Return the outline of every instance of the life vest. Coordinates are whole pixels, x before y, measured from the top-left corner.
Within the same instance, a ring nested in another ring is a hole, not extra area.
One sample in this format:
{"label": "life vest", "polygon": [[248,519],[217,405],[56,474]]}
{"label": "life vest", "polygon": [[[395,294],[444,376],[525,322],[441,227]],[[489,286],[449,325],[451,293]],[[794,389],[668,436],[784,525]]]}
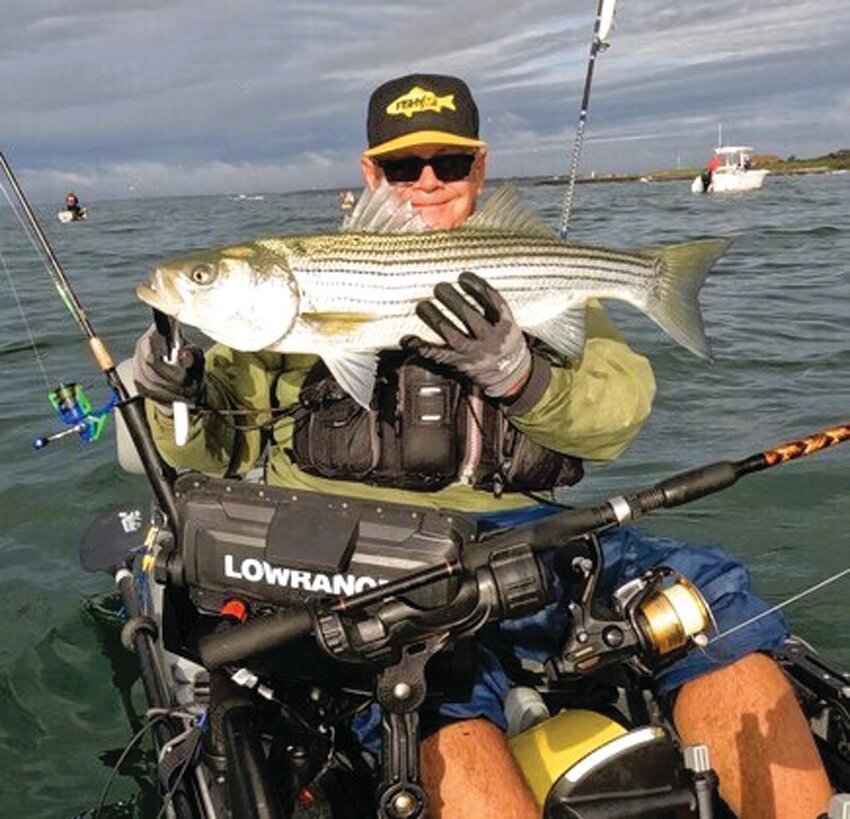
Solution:
{"label": "life vest", "polygon": [[338,384],[321,360],[310,370],[301,387],[290,456],[302,471],[324,477],[413,490],[434,491],[457,482],[499,495],[504,491],[539,491],[576,483],[583,475],[582,460],[541,446],[510,423],[499,404],[485,397],[479,388],[456,374],[425,359],[403,352],[383,353],[380,358],[375,392],[369,409],[359,406]]}

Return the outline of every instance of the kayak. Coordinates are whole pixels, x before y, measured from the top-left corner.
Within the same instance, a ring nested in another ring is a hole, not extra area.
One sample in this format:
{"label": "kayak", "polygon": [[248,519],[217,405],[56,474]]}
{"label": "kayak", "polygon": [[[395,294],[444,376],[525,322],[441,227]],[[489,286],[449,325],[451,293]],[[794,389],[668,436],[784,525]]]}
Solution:
{"label": "kayak", "polygon": [[56,217],[61,223],[66,224],[71,222],[84,220],[87,219],[87,208],[81,208],[80,212],[77,214],[72,211],[64,210],[57,212]]}
{"label": "kayak", "polygon": [[[495,618],[511,618],[533,598],[533,562],[511,550],[502,568],[478,560],[470,517],[354,499],[334,499],[244,482],[185,474],[175,483],[182,531],[159,530],[129,571],[114,560],[126,545],[139,543],[146,507],[115,509],[85,534],[81,554],[84,568],[106,570],[116,578],[123,606],[122,642],[136,650],[152,713],[170,712],[181,720],[164,744],[173,754],[172,764],[158,769],[162,792],[181,802],[176,816],[358,817],[395,815],[375,808],[398,792],[386,788],[386,764],[349,729],[350,715],[369,713],[387,680],[416,679],[438,703],[457,682],[452,666],[465,667],[463,636],[482,626],[482,609],[467,606],[494,585],[523,592]],[[646,678],[622,651],[629,638],[612,647],[603,670],[554,682],[532,669],[506,715],[516,730],[510,746],[546,817],[581,816],[681,817],[730,816],[712,790],[710,764],[683,754],[662,703],[647,699]],[[836,790],[850,792],[850,675],[833,667],[802,639],[793,636],[774,655],[795,689]],[[465,580],[437,574],[460,557],[469,565],[481,567]],[[383,747],[412,741],[402,724],[384,730]],[[432,652],[428,685],[414,673],[415,658]],[[698,812],[700,788],[716,804],[711,813]],[[510,594],[492,594],[485,607],[489,617]],[[569,806],[598,804],[598,813],[568,813]],[[642,618],[633,613],[616,624],[625,631]],[[404,806],[419,794],[413,781],[404,790]],[[454,636],[429,643],[439,628]],[[254,813],[256,804],[272,804],[268,813]],[[688,591],[678,587],[670,603]],[[346,599],[342,607],[321,602]],[[417,647],[408,661],[405,646]],[[628,801],[629,813],[616,812]]]}
{"label": "kayak", "polygon": [[[131,725],[152,732],[157,755],[146,758],[163,807],[178,817],[221,819],[232,817],[356,819],[371,816],[417,819],[428,809],[418,773],[420,715],[448,702],[468,702],[478,641],[499,634],[498,626],[541,611],[551,603],[551,571],[559,577],[570,616],[550,661],[508,666],[499,638],[486,643],[504,662],[513,685],[504,704],[509,746],[546,819],[573,817],[653,819],[728,819],[706,745],[681,746],[666,702],[652,694],[651,675],[707,644],[716,627],[700,591],[669,566],[656,566],[613,591],[609,602],[597,607],[595,592],[605,564],[598,536],[621,521],[717,491],[754,472],[848,440],[850,425],[843,425],[734,462],[722,461],[684,472],[630,495],[529,520],[503,514],[496,522],[475,515],[285,489],[259,483],[261,473],[245,480],[219,479],[188,471],[172,478],[171,494],[153,492],[170,507],[167,517],[150,501],[114,508],[89,526],[80,544],[82,568],[111,576],[118,590],[111,611],[120,625],[122,644],[134,652],[148,707]],[[830,663],[802,639],[793,636],[771,654],[789,678],[836,792],[828,819],[847,819],[850,803],[850,674]],[[118,463],[128,472],[148,471],[129,435],[130,412],[117,423]],[[129,378],[130,360],[117,366]],[[546,563],[556,546],[561,557]]]}

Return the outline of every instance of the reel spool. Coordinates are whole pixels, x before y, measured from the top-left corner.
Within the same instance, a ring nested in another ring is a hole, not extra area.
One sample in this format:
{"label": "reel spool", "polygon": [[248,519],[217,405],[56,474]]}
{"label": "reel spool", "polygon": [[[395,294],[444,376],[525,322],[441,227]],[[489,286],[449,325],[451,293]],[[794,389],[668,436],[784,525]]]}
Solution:
{"label": "reel spool", "polygon": [[665,587],[663,577],[638,600],[631,613],[631,618],[644,646],[654,656],[662,658],[685,648],[691,640],[698,645],[704,645],[706,641],[705,632],[714,625],[709,608],[698,588],[686,578],[678,574]]}

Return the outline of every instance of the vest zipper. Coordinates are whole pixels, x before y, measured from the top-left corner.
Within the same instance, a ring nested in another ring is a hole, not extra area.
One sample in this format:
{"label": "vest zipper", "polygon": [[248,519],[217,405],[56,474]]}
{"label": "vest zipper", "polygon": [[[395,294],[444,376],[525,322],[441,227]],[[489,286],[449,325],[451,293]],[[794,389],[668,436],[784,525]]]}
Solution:
{"label": "vest zipper", "polygon": [[463,461],[459,471],[459,483],[471,486],[476,471],[480,463],[483,446],[483,433],[481,420],[483,416],[483,401],[479,387],[473,386],[467,399],[468,407],[466,422],[466,443]]}

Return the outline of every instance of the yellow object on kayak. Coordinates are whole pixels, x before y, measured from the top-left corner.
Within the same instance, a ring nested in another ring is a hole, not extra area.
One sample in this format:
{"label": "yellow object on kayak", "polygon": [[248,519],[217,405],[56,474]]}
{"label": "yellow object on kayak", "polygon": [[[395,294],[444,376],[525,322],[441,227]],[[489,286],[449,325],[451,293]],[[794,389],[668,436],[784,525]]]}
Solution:
{"label": "yellow object on kayak", "polygon": [[511,750],[538,803],[542,805],[551,787],[560,776],[586,755],[612,740],[626,733],[626,729],[613,720],[595,712],[577,709],[565,711],[538,724],[509,739]]}

